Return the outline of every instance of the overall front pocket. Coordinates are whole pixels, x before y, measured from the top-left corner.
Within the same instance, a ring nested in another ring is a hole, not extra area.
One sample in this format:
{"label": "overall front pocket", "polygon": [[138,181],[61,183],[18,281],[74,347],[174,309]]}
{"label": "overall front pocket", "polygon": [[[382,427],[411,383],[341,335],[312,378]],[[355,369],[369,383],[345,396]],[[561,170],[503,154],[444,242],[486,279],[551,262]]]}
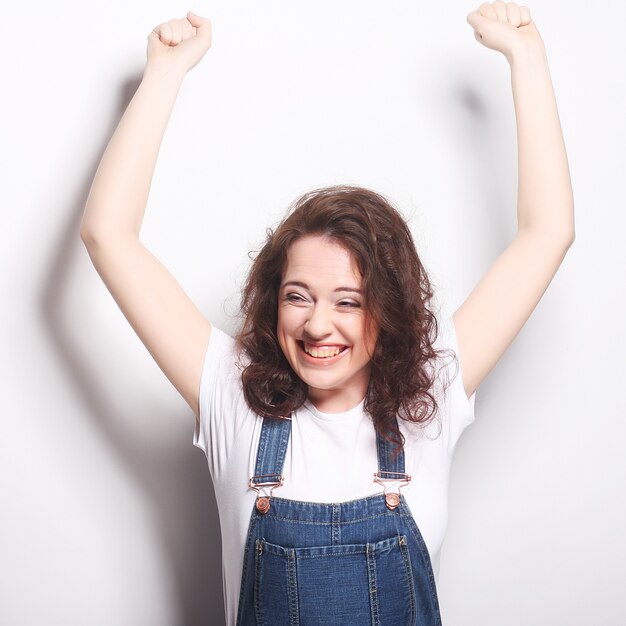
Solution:
{"label": "overall front pocket", "polygon": [[398,535],[375,543],[298,548],[283,547],[258,539],[255,544],[255,571],[254,602],[257,623],[278,626],[296,625],[305,626],[353,625],[358,626],[413,625],[415,620],[415,592],[406,536]]}

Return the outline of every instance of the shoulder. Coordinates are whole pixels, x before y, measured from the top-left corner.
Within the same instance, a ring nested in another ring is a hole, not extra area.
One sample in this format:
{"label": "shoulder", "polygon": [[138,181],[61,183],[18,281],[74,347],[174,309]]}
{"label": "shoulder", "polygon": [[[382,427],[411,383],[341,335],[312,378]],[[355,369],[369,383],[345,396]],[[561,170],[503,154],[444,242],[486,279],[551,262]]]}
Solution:
{"label": "shoulder", "polygon": [[203,378],[210,373],[224,373],[229,371],[240,373],[241,368],[245,366],[244,361],[238,348],[235,338],[220,328],[213,326],[205,354],[203,368]]}
{"label": "shoulder", "polygon": [[212,326],[212,330],[207,349],[207,355],[214,356],[220,358],[235,353],[236,347],[236,343],[235,338],[216,326]]}
{"label": "shoulder", "polygon": [[[219,328],[213,327],[205,356],[199,391],[199,416],[196,422],[196,430],[193,443],[208,453],[209,445],[214,445],[210,464],[214,478],[219,474],[222,462],[226,458],[237,441],[243,441],[244,437],[243,431],[249,427],[251,436],[257,418],[245,401],[241,377],[242,365],[234,338]],[[224,456],[213,458],[217,449],[221,450]]]}
{"label": "shoulder", "polygon": [[437,317],[437,331],[436,335],[432,341],[432,348],[436,353],[436,357],[428,364],[434,374],[433,391],[437,397],[442,396],[446,393],[448,388],[456,379],[460,374],[458,344],[453,319],[451,316]]}

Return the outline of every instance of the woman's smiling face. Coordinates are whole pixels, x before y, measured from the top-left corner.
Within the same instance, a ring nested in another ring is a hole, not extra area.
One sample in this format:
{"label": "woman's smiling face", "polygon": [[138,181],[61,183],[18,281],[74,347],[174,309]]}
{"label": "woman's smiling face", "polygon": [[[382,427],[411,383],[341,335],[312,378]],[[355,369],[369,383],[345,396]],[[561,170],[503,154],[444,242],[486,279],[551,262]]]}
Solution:
{"label": "woman's smiling face", "polygon": [[345,411],[357,405],[365,397],[370,377],[370,360],[377,340],[377,330],[366,331],[366,315],[361,276],[350,252],[334,240],[320,235],[300,238],[290,246],[279,292],[277,333],[280,345],[293,370],[308,386],[310,400],[320,411],[332,413]]}

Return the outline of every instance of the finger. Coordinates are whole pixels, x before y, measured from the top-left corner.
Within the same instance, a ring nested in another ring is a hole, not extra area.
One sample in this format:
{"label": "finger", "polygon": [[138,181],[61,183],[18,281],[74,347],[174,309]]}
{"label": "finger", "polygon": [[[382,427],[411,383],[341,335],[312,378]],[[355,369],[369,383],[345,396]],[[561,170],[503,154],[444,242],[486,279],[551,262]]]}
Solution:
{"label": "finger", "polygon": [[185,40],[193,37],[194,33],[194,28],[187,19],[181,20],[182,28],[182,39]]}
{"label": "finger", "polygon": [[493,6],[489,3],[484,3],[480,5],[480,6],[477,12],[482,16],[492,19],[497,19],[497,15]]}
{"label": "finger", "polygon": [[158,27],[157,27],[151,31],[147,38],[151,45],[156,45],[160,46],[163,45],[160,39],[160,35],[158,31]]}
{"label": "finger", "polygon": [[487,19],[490,19],[481,15],[478,10],[470,12],[467,16],[467,21],[473,28],[476,36],[479,32]]}
{"label": "finger", "polygon": [[171,26],[172,32],[172,45],[178,45],[182,40],[182,25],[180,20],[173,19],[169,22]]}
{"label": "finger", "polygon": [[493,3],[493,7],[499,21],[507,21],[506,6],[503,0],[497,0]]}
{"label": "finger", "polygon": [[211,23],[209,19],[200,16],[190,11],[187,14],[187,18],[194,27],[201,29],[208,30],[210,33],[211,27]]}
{"label": "finger", "polygon": [[520,26],[524,26],[530,24],[531,20],[530,12],[529,8],[525,6],[521,6],[520,8],[519,6],[520,12]]}
{"label": "finger", "polygon": [[212,45],[212,26],[209,19],[199,16],[190,11],[187,14],[187,18],[194,28],[194,36],[204,41],[204,44],[207,49]]}
{"label": "finger", "polygon": [[168,23],[162,23],[155,31],[159,36],[161,43],[166,45],[170,45],[172,38],[172,34],[171,25]]}
{"label": "finger", "polygon": [[513,2],[508,2],[506,6],[507,19],[510,24],[515,27],[519,27],[521,20],[520,14],[520,10],[517,4]]}
{"label": "finger", "polygon": [[497,21],[497,18],[494,13],[493,18],[484,16],[480,14],[478,10],[470,13],[467,17],[468,22],[474,29],[479,35],[482,40],[482,33],[495,21]]}

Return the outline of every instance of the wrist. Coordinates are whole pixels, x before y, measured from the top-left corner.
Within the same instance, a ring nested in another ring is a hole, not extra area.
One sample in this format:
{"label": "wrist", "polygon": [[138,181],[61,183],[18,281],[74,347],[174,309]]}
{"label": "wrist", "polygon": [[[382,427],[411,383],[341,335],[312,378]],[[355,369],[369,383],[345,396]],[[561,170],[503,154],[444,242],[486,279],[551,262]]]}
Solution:
{"label": "wrist", "polygon": [[147,63],[144,69],[142,81],[154,81],[171,83],[175,86],[180,86],[186,73],[177,67],[172,65],[167,65],[162,63],[156,64]]}
{"label": "wrist", "polygon": [[532,65],[544,64],[547,63],[547,57],[544,45],[541,40],[537,40],[522,44],[511,50],[507,56],[507,60],[511,66]]}

